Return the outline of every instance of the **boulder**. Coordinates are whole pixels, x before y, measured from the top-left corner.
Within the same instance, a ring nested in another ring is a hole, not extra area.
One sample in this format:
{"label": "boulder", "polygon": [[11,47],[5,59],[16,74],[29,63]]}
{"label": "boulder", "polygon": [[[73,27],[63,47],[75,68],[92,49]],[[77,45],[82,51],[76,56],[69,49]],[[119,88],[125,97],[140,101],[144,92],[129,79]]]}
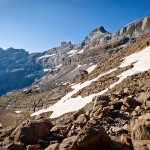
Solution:
{"label": "boulder", "polygon": [[109,114],[110,110],[110,108],[108,107],[104,107],[106,108],[103,108],[102,112],[99,117],[102,119],[103,118],[108,114]]}
{"label": "boulder", "polygon": [[38,146],[36,145],[28,145],[27,148],[27,150],[39,150]]}
{"label": "boulder", "polygon": [[5,150],[24,150],[23,145],[19,143],[10,143],[6,148]]}
{"label": "boulder", "polygon": [[79,115],[84,114],[84,113],[83,109],[81,109],[77,111],[72,114],[71,118],[74,120],[76,120]]}
{"label": "boulder", "polygon": [[131,123],[131,127],[132,125],[131,132],[132,130],[131,134],[132,144],[133,142],[134,148],[136,150],[148,150],[150,147],[150,114],[148,113],[146,114],[145,114],[142,116],[141,116],[136,120],[132,122]]}
{"label": "boulder", "polygon": [[137,106],[141,106],[143,104],[139,102],[132,98],[129,97],[125,99],[123,103],[123,104],[131,109],[135,109]]}
{"label": "boulder", "polygon": [[150,150],[150,140],[142,140],[140,141],[134,141],[134,150]]}
{"label": "boulder", "polygon": [[40,119],[42,120],[38,120],[34,121],[28,120],[20,124],[12,133],[10,137],[15,139],[13,140],[15,141],[19,141],[26,144],[27,145],[33,145],[38,143],[38,140],[44,138],[44,137],[49,135],[50,131],[50,130],[53,126],[53,124],[47,119]]}
{"label": "boulder", "polygon": [[113,104],[113,109],[116,110],[120,110],[121,106],[122,106],[123,102],[115,102],[117,103]]}
{"label": "boulder", "polygon": [[79,71],[80,75],[87,75],[88,73],[88,71],[81,69]]}
{"label": "boulder", "polygon": [[58,150],[59,144],[58,143],[55,143],[50,145],[44,150]]}
{"label": "boulder", "polygon": [[133,126],[131,136],[133,140],[150,140],[150,129],[149,131],[150,127],[150,121],[142,120],[143,119],[136,121],[135,125]]}
{"label": "boulder", "polygon": [[110,112],[110,108],[109,107],[105,107],[103,108],[104,109],[100,108],[93,114],[94,117],[98,117],[102,119],[103,118]]}
{"label": "boulder", "polygon": [[96,150],[98,149],[105,150],[109,149],[110,139],[110,137],[106,134],[105,129],[101,126],[99,125],[99,121],[98,121],[93,118],[89,120],[89,121],[83,129],[78,133],[76,141],[72,144],[71,149],[76,149],[85,150],[83,149],[90,150]]}
{"label": "boulder", "polygon": [[80,125],[78,126],[82,127],[87,123],[88,119],[86,115],[84,114],[80,114],[82,115],[78,116],[77,121],[76,119],[75,124]]}
{"label": "boulder", "polygon": [[148,100],[149,102],[150,98],[150,93],[148,92],[142,92],[138,98],[138,100],[142,103]]}
{"label": "boulder", "polygon": [[59,150],[62,150],[69,149],[73,142],[74,143],[75,142],[77,137],[76,136],[72,136],[72,137],[65,138],[62,142],[59,147]]}
{"label": "boulder", "polygon": [[120,138],[120,142],[125,145],[132,146],[132,144],[131,137],[128,135],[123,133]]}
{"label": "boulder", "polygon": [[109,96],[105,95],[107,96],[101,96],[103,95],[99,96],[98,96],[93,99],[94,102],[93,107],[94,109],[98,104],[98,106],[107,107],[110,99]]}

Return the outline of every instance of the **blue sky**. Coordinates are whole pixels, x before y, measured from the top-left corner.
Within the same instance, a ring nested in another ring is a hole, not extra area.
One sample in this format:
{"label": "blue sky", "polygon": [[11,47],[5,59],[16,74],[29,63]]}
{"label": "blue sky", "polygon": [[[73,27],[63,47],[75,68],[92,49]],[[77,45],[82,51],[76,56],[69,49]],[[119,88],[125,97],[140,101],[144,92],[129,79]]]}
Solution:
{"label": "blue sky", "polygon": [[43,51],[47,50],[53,47],[59,46],[61,41],[71,41],[76,44],[82,41],[85,36],[95,28],[100,26],[104,26],[106,30],[110,32],[114,32],[123,26],[133,21],[141,18],[149,14],[150,14],[150,0],[0,0],[0,47],[5,49],[9,47],[19,48],[23,48],[30,52]]}

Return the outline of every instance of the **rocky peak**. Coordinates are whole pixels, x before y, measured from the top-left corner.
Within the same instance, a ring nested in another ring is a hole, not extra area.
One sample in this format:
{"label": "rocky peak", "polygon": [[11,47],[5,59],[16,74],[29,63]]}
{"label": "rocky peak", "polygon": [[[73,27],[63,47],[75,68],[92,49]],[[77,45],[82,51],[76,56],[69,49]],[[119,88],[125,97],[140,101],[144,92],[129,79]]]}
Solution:
{"label": "rocky peak", "polygon": [[84,37],[86,38],[82,41],[81,46],[83,46],[91,44],[93,44],[91,45],[95,44],[93,45],[103,43],[105,41],[105,37],[111,35],[109,32],[107,32],[103,26],[98,27],[100,28],[95,28],[92,32],[91,31],[87,37]]}
{"label": "rocky peak", "polygon": [[101,27],[95,28],[92,32],[91,31],[87,37],[89,36],[93,36],[97,34],[98,35],[106,33],[108,33],[103,26],[99,26]]}
{"label": "rocky peak", "polygon": [[103,26],[100,26],[100,27],[93,30],[92,32],[97,32],[106,33],[107,32]]}
{"label": "rocky peak", "polygon": [[13,56],[14,58],[14,56],[17,57],[27,57],[29,54],[30,53],[26,51],[23,49],[19,49],[9,48],[5,50],[1,49],[0,50],[1,53],[0,58],[9,58]]}
{"label": "rocky peak", "polygon": [[71,41],[67,42],[61,42],[61,47],[65,46],[72,45],[71,42]]}

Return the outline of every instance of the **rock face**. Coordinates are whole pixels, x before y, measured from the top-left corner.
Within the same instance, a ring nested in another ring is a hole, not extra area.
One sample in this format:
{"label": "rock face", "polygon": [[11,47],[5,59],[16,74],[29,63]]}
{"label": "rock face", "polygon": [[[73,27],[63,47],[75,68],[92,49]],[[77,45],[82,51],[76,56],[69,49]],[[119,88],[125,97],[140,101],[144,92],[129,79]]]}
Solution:
{"label": "rock face", "polygon": [[41,68],[40,64],[36,63],[36,59],[34,58],[38,57],[38,54],[35,54],[29,55],[29,53],[22,49],[16,49],[10,48],[6,50],[2,50],[1,48],[0,55],[0,77],[1,75],[0,82],[0,95],[5,94],[5,93],[14,89],[17,89],[25,87],[30,85],[34,82],[36,78],[41,77],[43,73],[42,72],[42,66]]}
{"label": "rock face", "polygon": [[103,26],[100,27],[95,29],[90,33],[89,34],[86,38],[85,36],[85,38],[82,42],[81,44],[82,48],[84,46],[90,45],[88,44],[97,45],[104,43],[108,40],[110,40],[111,33],[107,32]]}
{"label": "rock face", "polygon": [[150,16],[147,16],[142,19],[129,24],[126,26],[122,28],[115,33],[114,34],[113,36],[121,36],[126,35],[135,36],[139,36],[139,35],[150,31]]}

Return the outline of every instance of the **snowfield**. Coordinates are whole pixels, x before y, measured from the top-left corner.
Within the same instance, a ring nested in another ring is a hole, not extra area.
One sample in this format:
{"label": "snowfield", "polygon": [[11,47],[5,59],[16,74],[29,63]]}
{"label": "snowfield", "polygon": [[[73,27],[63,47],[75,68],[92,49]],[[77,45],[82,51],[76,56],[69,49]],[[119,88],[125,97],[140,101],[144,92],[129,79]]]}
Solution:
{"label": "snowfield", "polygon": [[87,70],[88,73],[91,73],[97,66],[97,64],[95,65],[90,66]]}
{"label": "snowfield", "polygon": [[22,112],[18,110],[19,111],[16,111],[14,112],[18,114]]}
{"label": "snowfield", "polygon": [[70,57],[71,57],[77,53],[77,50],[72,50],[67,53],[69,58]]}
{"label": "snowfield", "polygon": [[[149,60],[150,52],[150,46],[149,46],[143,50],[140,51],[140,52],[132,54],[124,58],[124,60],[119,67],[124,67],[132,64],[133,62],[133,68],[130,69],[125,71],[116,77],[119,77],[119,80],[104,90],[98,93],[89,95],[89,96],[83,98],[80,96],[79,96],[75,98],[71,98],[72,96],[80,90],[87,86],[88,86],[94,81],[99,80],[97,79],[112,72],[118,69],[117,68],[113,69],[112,69],[104,74],[98,76],[98,77],[91,80],[85,82],[81,84],[77,84],[73,85],[72,86],[73,91],[69,92],[56,103],[54,105],[49,107],[49,108],[38,111],[30,115],[33,116],[38,115],[45,112],[53,111],[52,116],[51,114],[50,118],[54,118],[59,117],[59,116],[68,112],[76,111],[82,108],[87,104],[92,101],[92,99],[96,96],[104,94],[108,89],[112,88],[116,85],[120,83],[129,76],[131,76],[137,73],[143,72],[148,70],[149,68],[150,70],[150,58]],[[90,72],[93,71],[96,67],[94,64],[91,68],[87,68],[90,69],[86,71]]]}
{"label": "snowfield", "polygon": [[36,59],[43,59],[44,57],[44,59],[49,57],[53,57],[57,54],[53,54],[49,55],[44,55]]}
{"label": "snowfield", "polygon": [[82,54],[84,51],[84,49],[83,49],[79,51],[78,50],[77,54]]}

